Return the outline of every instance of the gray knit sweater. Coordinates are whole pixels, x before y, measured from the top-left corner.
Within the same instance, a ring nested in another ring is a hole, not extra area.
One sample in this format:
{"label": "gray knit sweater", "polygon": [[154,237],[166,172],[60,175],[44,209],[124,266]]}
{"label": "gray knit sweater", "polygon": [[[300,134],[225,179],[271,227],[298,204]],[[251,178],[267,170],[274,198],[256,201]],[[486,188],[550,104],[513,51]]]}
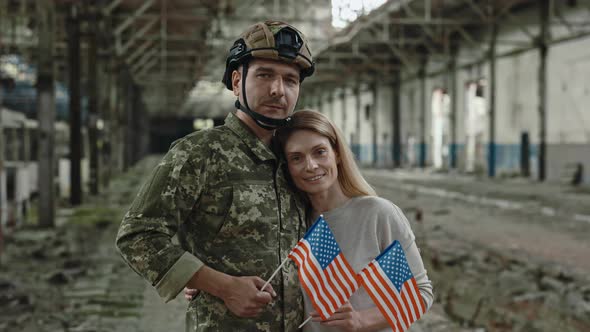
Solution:
{"label": "gray knit sweater", "polygon": [[[323,212],[324,218],[329,225],[344,255],[352,267],[357,273],[394,241],[398,240],[404,249],[410,268],[415,278],[427,308],[431,307],[433,300],[432,286],[425,269],[418,249],[415,243],[415,237],[407,219],[399,207],[387,200],[379,197],[369,196],[353,197],[343,205],[332,210]],[[362,286],[350,299],[350,303],[355,310],[362,310],[376,306]],[[303,329],[304,332],[313,332],[336,331],[335,329],[322,326],[315,322],[308,322]],[[306,293],[304,293],[306,316],[314,309]]]}

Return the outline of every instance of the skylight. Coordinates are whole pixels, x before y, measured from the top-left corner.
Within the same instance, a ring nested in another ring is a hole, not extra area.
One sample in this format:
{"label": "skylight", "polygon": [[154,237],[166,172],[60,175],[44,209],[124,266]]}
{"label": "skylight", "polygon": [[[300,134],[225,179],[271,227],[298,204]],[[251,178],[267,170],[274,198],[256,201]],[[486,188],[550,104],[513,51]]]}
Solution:
{"label": "skylight", "polygon": [[388,0],[332,0],[332,25],[336,28],[343,28],[351,22],[355,20],[360,16],[364,14],[367,14],[372,10],[380,6]]}

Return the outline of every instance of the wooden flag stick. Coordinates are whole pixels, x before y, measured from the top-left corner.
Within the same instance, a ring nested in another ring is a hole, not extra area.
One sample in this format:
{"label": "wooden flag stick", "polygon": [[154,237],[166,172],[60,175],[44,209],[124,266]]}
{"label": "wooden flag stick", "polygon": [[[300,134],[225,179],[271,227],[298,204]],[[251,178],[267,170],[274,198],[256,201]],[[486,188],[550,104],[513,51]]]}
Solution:
{"label": "wooden flag stick", "polygon": [[274,272],[271,276],[266,282],[260,290],[261,291],[263,291],[270,282],[275,276],[278,272],[289,259],[289,257],[288,257],[284,259],[284,260],[281,264]]}
{"label": "wooden flag stick", "polygon": [[310,316],[297,328],[300,329],[309,322],[312,318],[312,316]]}

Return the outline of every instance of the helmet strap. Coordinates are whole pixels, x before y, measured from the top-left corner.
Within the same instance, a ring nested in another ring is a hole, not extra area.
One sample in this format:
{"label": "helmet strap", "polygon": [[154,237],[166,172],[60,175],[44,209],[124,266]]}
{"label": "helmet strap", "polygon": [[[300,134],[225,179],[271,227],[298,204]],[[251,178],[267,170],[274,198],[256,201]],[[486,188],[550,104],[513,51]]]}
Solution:
{"label": "helmet strap", "polygon": [[235,107],[250,116],[255,122],[258,126],[266,130],[274,130],[280,127],[288,126],[291,120],[291,115],[283,119],[276,119],[268,117],[258,113],[251,110],[248,104],[245,87],[246,83],[246,79],[248,71],[248,63],[247,61],[242,64],[242,92],[244,103],[244,105],[241,104],[239,100],[236,100]]}

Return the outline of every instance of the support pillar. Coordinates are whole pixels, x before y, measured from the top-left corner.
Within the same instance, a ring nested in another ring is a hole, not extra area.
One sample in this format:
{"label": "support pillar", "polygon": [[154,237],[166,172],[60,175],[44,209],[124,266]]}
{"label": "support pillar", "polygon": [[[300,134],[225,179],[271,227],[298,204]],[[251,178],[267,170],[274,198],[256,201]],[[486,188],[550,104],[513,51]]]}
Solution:
{"label": "support pillar", "polygon": [[329,112],[327,115],[328,118],[333,121],[333,120],[335,117],[334,96],[335,92],[333,87],[330,88],[332,89],[328,92],[327,101]]}
{"label": "support pillar", "polygon": [[125,137],[124,142],[125,146],[124,151],[124,170],[126,171],[133,165],[134,153],[133,149],[134,147],[133,140],[134,142],[134,137],[133,110],[136,105],[135,100],[136,96],[134,87],[131,78],[126,74],[125,81],[125,90],[126,88],[125,97],[124,122],[124,133]]}
{"label": "support pillar", "polygon": [[374,167],[378,166],[378,130],[377,126],[378,96],[378,82],[373,82],[371,89],[373,97],[373,102],[371,118],[372,138],[372,147],[373,153],[372,160],[372,164]]}
{"label": "support pillar", "polygon": [[39,124],[38,132],[39,136],[39,208],[38,219],[40,227],[55,227],[55,189],[54,182],[55,176],[54,131],[55,109],[54,82],[53,44],[55,33],[55,14],[53,1],[47,0],[37,2],[37,15],[39,27],[39,32],[37,79],[37,112]]}
{"label": "support pillar", "polygon": [[449,82],[448,91],[450,95],[450,136],[450,146],[449,157],[450,155],[449,165],[451,169],[457,169],[457,108],[458,104],[457,99],[457,76],[456,59],[458,51],[455,48],[451,54],[451,59],[449,65]]}
{"label": "support pillar", "polygon": [[100,171],[97,122],[100,117],[98,113],[98,103],[99,99],[98,84],[98,63],[97,58],[98,26],[98,21],[97,14],[93,8],[89,8],[88,17],[93,18],[87,22],[88,26],[87,40],[88,44],[87,53],[88,93],[88,110],[87,123],[89,150],[89,189],[91,195],[97,195],[99,192]]}
{"label": "support pillar", "polygon": [[401,167],[401,157],[402,151],[401,146],[401,115],[400,117],[401,109],[401,103],[400,99],[401,91],[401,76],[399,72],[397,72],[392,88],[392,94],[393,98],[392,103],[392,126],[393,130],[392,137],[392,148],[393,164],[394,168]]}
{"label": "support pillar", "polygon": [[[4,168],[4,144],[5,146],[3,131],[4,133],[4,128],[1,115],[2,109],[2,103],[4,90],[8,88],[9,82],[2,80],[0,83],[0,244],[2,240],[2,233],[3,229],[6,224],[7,220],[7,199],[6,176]],[[0,250],[2,249],[0,246]]]}
{"label": "support pillar", "polygon": [[426,71],[427,61],[423,59],[421,66],[419,70],[420,86],[420,106],[419,127],[420,132],[419,155],[419,167],[424,168],[426,167],[426,97]]}
{"label": "support pillar", "polygon": [[117,61],[115,69],[117,72],[117,97],[115,101],[116,103],[116,117],[117,129],[115,133],[114,145],[118,171],[122,172],[126,170],[125,165],[126,138],[125,134],[126,130],[126,120],[125,113],[126,115],[129,94],[129,90],[127,86],[127,80],[122,68],[122,64]]}
{"label": "support pillar", "polygon": [[495,177],[496,169],[496,158],[495,151],[496,153],[495,138],[495,124],[496,102],[495,104],[496,94],[496,46],[498,30],[498,25],[494,22],[492,29],[488,61],[490,65],[490,78],[489,82],[490,86],[489,91],[490,91],[489,106],[489,132],[488,155],[488,177]]}
{"label": "support pillar", "polygon": [[80,205],[82,201],[81,167],[82,151],[81,115],[80,64],[80,30],[79,9],[75,3],[71,5],[67,24],[68,40],[69,76],[69,109],[70,143],[70,205],[75,206]]}
{"label": "support pillar", "polygon": [[550,0],[543,0],[539,2],[540,14],[540,20],[541,30],[538,42],[540,60],[539,71],[538,73],[539,77],[538,91],[539,95],[539,138],[538,177],[539,181],[544,181],[546,178],[546,139],[547,123],[546,119],[547,107],[547,63],[548,47],[547,42],[549,38],[549,30],[548,26],[549,18],[549,12]]}
{"label": "support pillar", "polygon": [[341,108],[342,116],[342,122],[341,131],[345,136],[345,140],[349,139],[346,137],[348,124],[347,125],[348,120],[346,103],[346,86],[341,89],[340,97],[342,105],[342,110]]}
{"label": "support pillar", "polygon": [[109,53],[108,58],[105,62],[104,88],[103,101],[102,105],[104,121],[104,127],[102,135],[103,139],[103,145],[102,149],[103,153],[103,165],[104,165],[102,181],[104,188],[107,188],[110,180],[113,174],[116,163],[113,159],[113,142],[115,142],[113,135],[116,129],[115,113],[116,103],[116,76],[112,66],[111,54]]}
{"label": "support pillar", "polygon": [[363,113],[361,101],[360,85],[357,85],[354,90],[356,107],[355,135],[354,149],[353,151],[356,157],[357,161],[361,161],[361,127],[362,111]]}

